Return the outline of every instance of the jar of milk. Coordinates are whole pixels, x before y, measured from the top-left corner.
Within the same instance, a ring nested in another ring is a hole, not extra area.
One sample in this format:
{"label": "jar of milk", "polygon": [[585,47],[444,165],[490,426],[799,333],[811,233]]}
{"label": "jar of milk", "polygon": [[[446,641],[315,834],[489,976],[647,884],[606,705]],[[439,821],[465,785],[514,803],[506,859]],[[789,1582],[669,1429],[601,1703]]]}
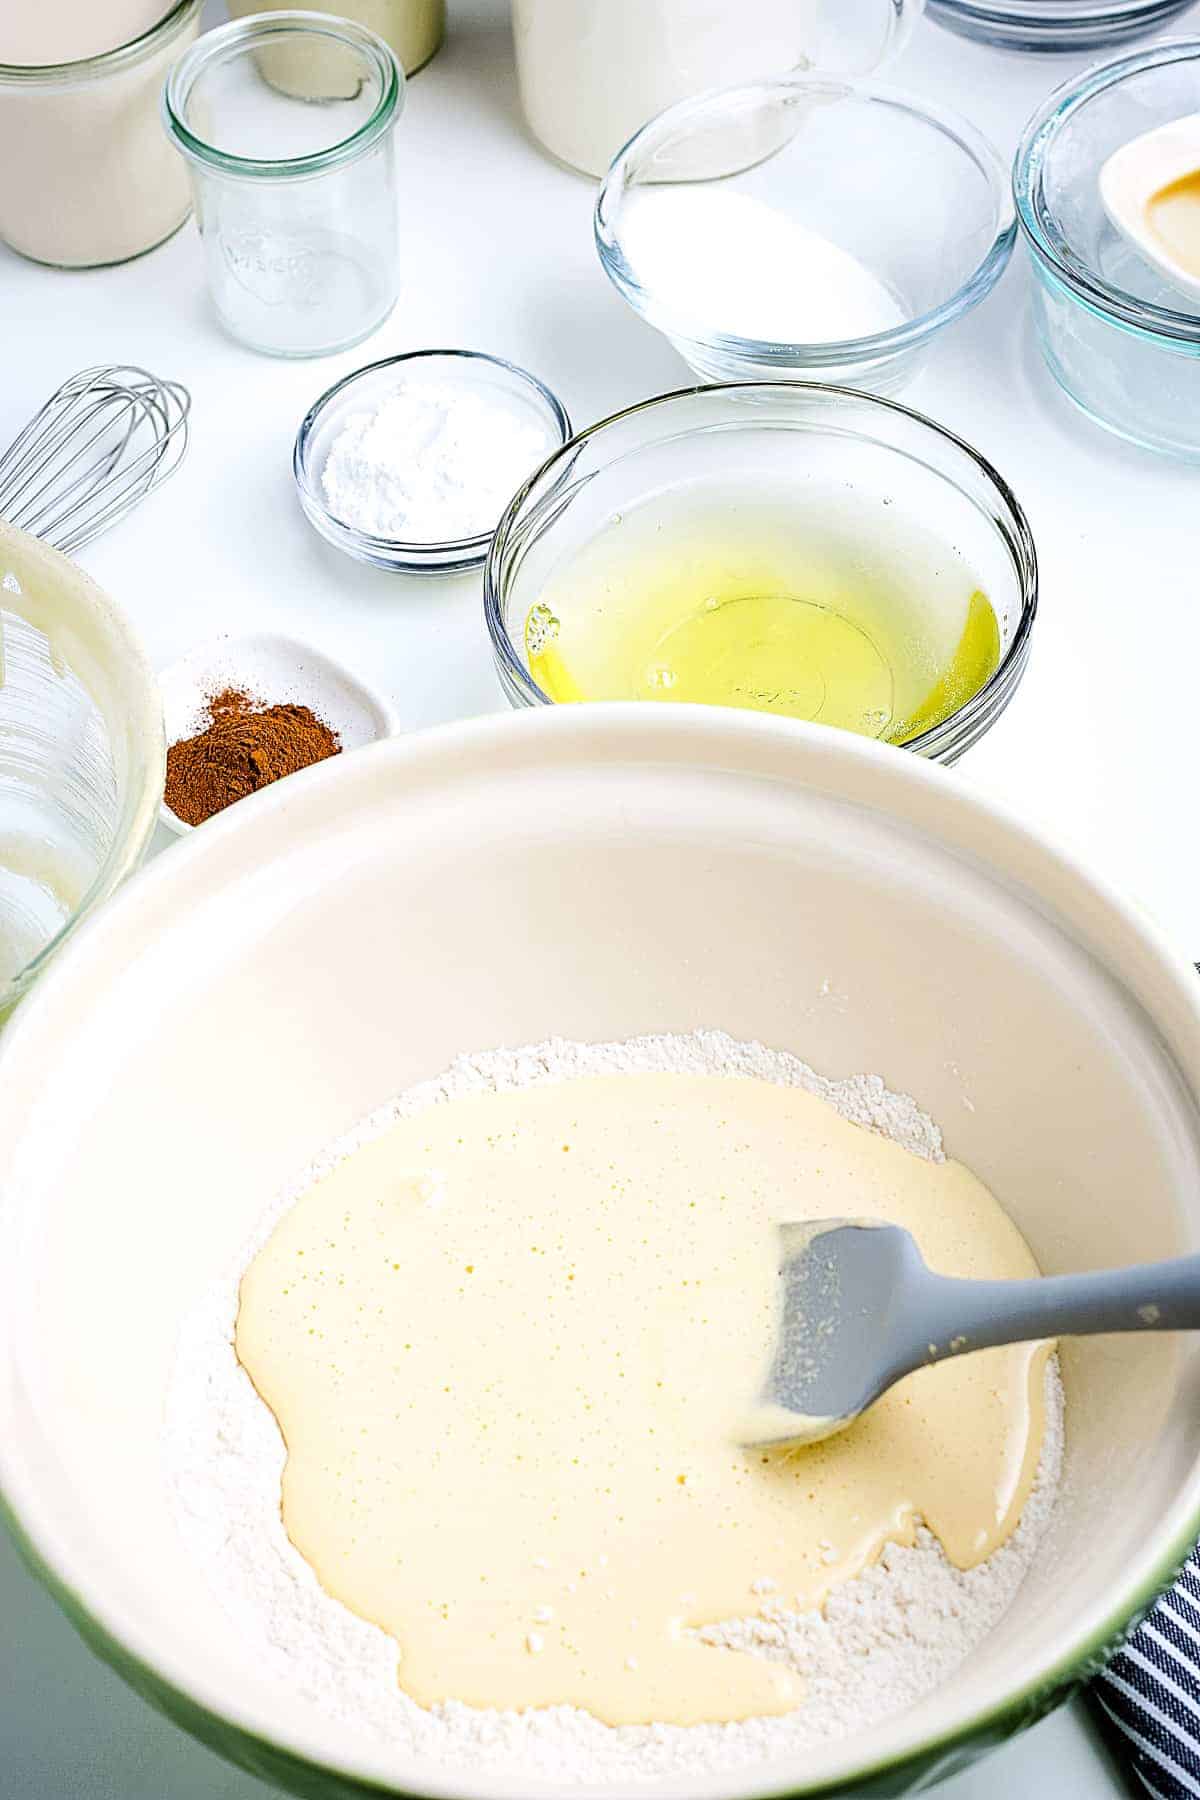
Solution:
{"label": "jar of milk", "polygon": [[147,251],[172,234],[187,216],[191,201],[186,173],[161,130],[158,99],[171,66],[199,33],[201,0],[55,0],[0,0],[0,239],[28,258],[69,269],[118,263]]}
{"label": "jar of milk", "polygon": [[598,177],[638,128],[667,107],[700,92],[811,67],[828,72],[864,74],[898,52],[925,0],[512,0],[518,77],[523,108],[531,131],[555,157],[577,169]]}

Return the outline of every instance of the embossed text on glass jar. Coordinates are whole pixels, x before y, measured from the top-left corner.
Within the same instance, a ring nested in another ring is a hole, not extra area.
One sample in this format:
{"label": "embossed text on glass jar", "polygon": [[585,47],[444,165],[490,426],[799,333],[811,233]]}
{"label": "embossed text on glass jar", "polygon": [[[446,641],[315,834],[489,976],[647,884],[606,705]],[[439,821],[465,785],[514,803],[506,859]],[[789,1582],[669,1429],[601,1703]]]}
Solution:
{"label": "embossed text on glass jar", "polygon": [[298,12],[273,12],[208,33],[176,69],[163,100],[167,126],[191,168],[210,293],[219,319],[232,336],[258,350],[289,356],[321,355],[347,347],[372,333],[392,309],[397,292],[398,256],[393,130],[402,105],[404,77],[391,50],[378,37],[349,21]]}

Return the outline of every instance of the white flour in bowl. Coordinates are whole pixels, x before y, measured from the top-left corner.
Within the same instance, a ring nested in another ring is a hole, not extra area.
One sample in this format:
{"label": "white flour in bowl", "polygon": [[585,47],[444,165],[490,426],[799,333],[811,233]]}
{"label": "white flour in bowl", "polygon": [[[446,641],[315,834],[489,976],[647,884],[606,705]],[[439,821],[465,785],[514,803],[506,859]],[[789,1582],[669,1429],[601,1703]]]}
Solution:
{"label": "white flour in bowl", "polygon": [[759,1614],[704,1630],[703,1639],[784,1660],[805,1677],[805,1702],[790,1714],[729,1725],[610,1727],[566,1705],[522,1713],[481,1711],[454,1702],[423,1710],[398,1687],[396,1642],[326,1595],[284,1532],[279,1505],[284,1448],[276,1423],[233,1354],[238,1279],[283,1213],[324,1172],[402,1117],[462,1095],[617,1072],[663,1071],[749,1076],[814,1092],[845,1117],[930,1160],[942,1160],[941,1134],[910,1098],[890,1092],[877,1076],[827,1082],[792,1055],[738,1042],[716,1031],[589,1046],[561,1042],[462,1058],[446,1073],[403,1094],[340,1141],[273,1203],[231,1269],[185,1323],[167,1405],[165,1464],[180,1530],[259,1666],[305,1704],[363,1737],[452,1765],[584,1784],[740,1768],[853,1733],[915,1702],[945,1680],[1002,1616],[1015,1595],[1052,1513],[1062,1460],[1063,1400],[1056,1362],[1047,1368],[1045,1438],[1037,1482],[1017,1531],[986,1563],[965,1572],[954,1568],[931,1533],[921,1528],[912,1548],[890,1544],[876,1564],[834,1590],[821,1612],[790,1612],[786,1595],[766,1596]]}
{"label": "white flour in bowl", "polygon": [[464,541],[493,531],[513,494],[552,448],[546,429],[527,407],[509,401],[498,391],[474,391],[460,379],[424,380],[405,378],[373,409],[357,410],[345,420],[332,443],[320,477],[330,514],[342,524],[388,542],[434,544]]}

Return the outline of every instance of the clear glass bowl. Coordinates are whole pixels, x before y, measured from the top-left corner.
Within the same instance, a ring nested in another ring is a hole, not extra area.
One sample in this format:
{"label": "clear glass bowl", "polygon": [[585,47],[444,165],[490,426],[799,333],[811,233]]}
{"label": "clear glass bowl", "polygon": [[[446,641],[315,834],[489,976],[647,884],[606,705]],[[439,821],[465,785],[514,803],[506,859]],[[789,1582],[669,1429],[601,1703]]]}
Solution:
{"label": "clear glass bowl", "polygon": [[1105,47],[1157,29],[1192,5],[1194,0],[927,0],[931,17],[959,34],[1010,49],[1028,51],[1085,50]]}
{"label": "clear glass bowl", "polygon": [[254,349],[282,356],[324,355],[349,347],[372,333],[392,311],[398,291],[398,218],[393,134],[405,93],[403,72],[387,43],[360,25],[317,12],[273,11],[207,31],[176,66],[167,81],[162,103],[165,128],[190,168],[210,294],[219,320],[232,337]]}
{"label": "clear glass bowl", "polygon": [[153,829],[163,788],[165,757],[161,711],[153,675],[127,624],[86,575],[68,559],[27,534],[0,522],[0,644],[3,678],[0,682],[0,1023],[84,917],[107,897],[140,862]]}
{"label": "clear glass bowl", "polygon": [[918,413],[877,397],[817,383],[720,384],[661,396],[614,415],[572,438],[515,497],[493,540],[484,573],[485,615],[500,683],[516,707],[554,703],[530,673],[525,648],[527,617],[548,588],[599,535],[627,528],[640,503],[651,497],[661,517],[670,517],[674,495],[716,509],[767,486],[787,494],[796,521],[835,500],[861,504],[873,531],[884,518],[910,522],[957,549],[992,604],[1000,634],[1000,662],[991,678],[953,715],[907,741],[903,747],[942,763],[953,763],[990,728],[1010,701],[1025,669],[1037,602],[1037,561],[1028,521],[1006,483],[973,448]]}
{"label": "clear glass bowl", "polygon": [[[952,112],[872,82],[801,76],[762,81],[702,96],[670,108],[639,131],[614,162],[597,199],[594,234],[603,268],[630,307],[667,336],[686,362],[706,380],[776,379],[799,374],[892,393],[913,375],[938,334],[989,294],[1006,266],[1016,237],[1008,170],[986,138]],[[839,298],[831,308],[827,296],[834,281]]]}
{"label": "clear glass bowl", "polygon": [[1019,221],[1033,261],[1033,316],[1046,363],[1066,394],[1096,422],[1135,444],[1189,460],[1200,460],[1200,303],[1190,301],[1114,227],[1102,206],[1098,182],[1100,167],[1115,150],[1135,136],[1169,120],[1195,112],[1200,91],[1200,38],[1170,40],[1094,69],[1059,86],[1030,121],[1017,154],[1014,182]]}
{"label": "clear glass bowl", "polygon": [[321,395],[303,419],[294,445],[293,470],[302,509],[314,528],[329,542],[357,560],[399,573],[455,574],[483,565],[496,524],[471,537],[438,542],[408,542],[371,535],[333,515],[323,492],[322,473],[332,445],[352,415],[378,407],[404,379],[404,384],[427,383],[441,390],[452,383],[475,395],[498,399],[508,408],[519,408],[542,430],[546,457],[566,441],[571,431],[570,418],[554,394],[532,374],[507,361],[479,352],[460,350],[425,350],[385,358],[348,375]]}

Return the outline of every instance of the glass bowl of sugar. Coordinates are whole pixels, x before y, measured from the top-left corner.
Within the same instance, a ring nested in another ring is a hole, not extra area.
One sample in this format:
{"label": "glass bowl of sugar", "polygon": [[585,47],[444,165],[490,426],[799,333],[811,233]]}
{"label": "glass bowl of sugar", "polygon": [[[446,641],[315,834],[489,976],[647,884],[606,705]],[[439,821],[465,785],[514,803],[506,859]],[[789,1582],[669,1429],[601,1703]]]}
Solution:
{"label": "glass bowl of sugar", "polygon": [[498,522],[516,491],[572,434],[568,415],[554,394],[532,374],[502,359],[468,350],[427,350],[389,357],[354,372],[323,393],[304,417],[295,442],[293,468],[302,511],[324,539],[356,559],[395,573],[457,574],[482,565]]}
{"label": "glass bowl of sugar", "polygon": [[871,82],[800,75],[756,82],[704,95],[669,108],[637,133],[610,167],[595,208],[595,239],[604,270],[632,309],[667,336],[691,368],[707,380],[779,379],[799,375],[893,394],[913,375],[939,333],[981,301],[997,283],[1013,250],[1015,223],[1007,168],[991,144],[966,121],[939,106]]}

